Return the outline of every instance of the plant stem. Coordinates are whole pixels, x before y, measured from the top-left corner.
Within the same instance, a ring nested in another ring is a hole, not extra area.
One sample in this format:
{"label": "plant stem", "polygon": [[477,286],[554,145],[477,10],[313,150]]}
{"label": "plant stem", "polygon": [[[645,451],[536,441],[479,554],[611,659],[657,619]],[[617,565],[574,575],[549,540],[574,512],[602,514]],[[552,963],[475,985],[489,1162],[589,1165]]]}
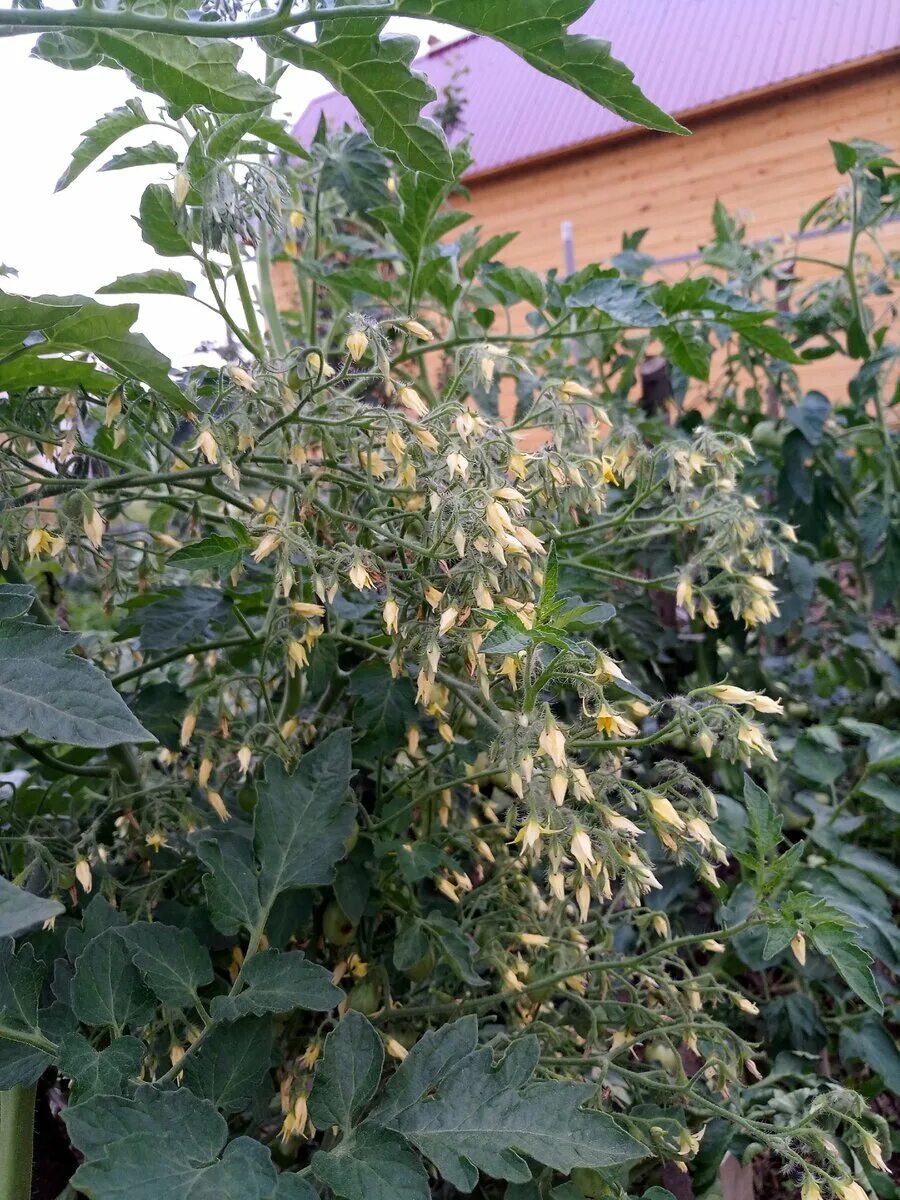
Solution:
{"label": "plant stem", "polygon": [[268,228],[262,222],[258,230],[257,263],[260,304],[268,331],[273,353],[276,358],[283,359],[287,353],[288,345],[272,286],[271,259]]}
{"label": "plant stem", "polygon": [[250,338],[253,344],[256,357],[262,359],[264,355],[264,344],[256,313],[255,307],[238,246],[235,237],[230,237],[228,246],[229,255],[236,284],[239,293]]}
{"label": "plant stem", "polygon": [[225,39],[255,37],[274,34],[315,21],[356,17],[381,21],[401,11],[396,8],[368,3],[344,6],[331,10],[319,6],[299,12],[292,12],[291,0],[282,0],[277,11],[266,16],[242,21],[199,22],[193,19],[156,17],[128,10],[114,11],[84,6],[71,11],[14,9],[1,11],[0,24],[25,30],[32,28],[51,29],[126,29],[196,37]]}
{"label": "plant stem", "polygon": [[28,1087],[19,1086],[0,1094],[0,1200],[31,1200],[34,1120],[36,1085]]}

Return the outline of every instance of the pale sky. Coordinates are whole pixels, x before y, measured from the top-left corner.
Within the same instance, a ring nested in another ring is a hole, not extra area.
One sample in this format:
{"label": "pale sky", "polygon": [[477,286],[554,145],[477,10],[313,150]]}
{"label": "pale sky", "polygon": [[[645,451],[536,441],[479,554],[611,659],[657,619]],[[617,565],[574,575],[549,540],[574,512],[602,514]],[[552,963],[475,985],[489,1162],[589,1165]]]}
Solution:
{"label": "pale sky", "polygon": [[[0,288],[24,294],[93,294],[94,290],[124,274],[156,267],[172,268],[199,282],[191,259],[159,259],[143,241],[131,214],[137,214],[141,193],[149,183],[170,179],[172,168],[162,165],[99,173],[97,167],[127,146],[166,138],[166,131],[152,127],[127,134],[62,192],[53,191],[84,131],[103,114],[139,94],[123,71],[99,67],[83,72],[68,71],[30,57],[33,36],[0,38],[0,218],[0,262],[19,270],[18,278],[0,278]],[[222,340],[224,326],[217,316],[190,300],[176,297],[97,297],[107,303],[135,300],[141,306],[136,328],[178,365],[197,360],[192,351],[201,340]],[[331,89],[322,78],[290,67],[280,82],[277,115],[297,118],[311,99]],[[397,21],[391,26],[424,38],[441,28],[430,22]],[[248,43],[241,65],[251,73],[263,57]],[[148,115],[160,104],[158,96],[142,96]]]}

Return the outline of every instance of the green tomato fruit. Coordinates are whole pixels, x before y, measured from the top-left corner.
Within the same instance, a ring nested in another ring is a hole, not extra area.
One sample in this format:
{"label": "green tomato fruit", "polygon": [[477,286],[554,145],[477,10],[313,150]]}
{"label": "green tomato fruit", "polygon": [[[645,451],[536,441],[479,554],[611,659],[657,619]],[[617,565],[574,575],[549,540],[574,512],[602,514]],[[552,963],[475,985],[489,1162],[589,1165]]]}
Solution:
{"label": "green tomato fruit", "polygon": [[366,976],[355,984],[350,992],[348,1000],[349,1008],[368,1016],[378,1011],[381,1006],[381,987],[377,980],[370,976]]}
{"label": "green tomato fruit", "polygon": [[673,1073],[677,1071],[680,1061],[678,1053],[669,1045],[662,1041],[654,1041],[649,1044],[645,1052],[645,1061],[659,1064],[668,1072]]}
{"label": "green tomato fruit", "polygon": [[353,828],[344,843],[344,849],[346,854],[351,854],[357,844],[359,836],[359,827],[358,823],[354,821]]}
{"label": "green tomato fruit", "polygon": [[356,926],[347,916],[336,901],[331,901],[323,914],[323,930],[326,940],[334,946],[343,946],[350,942],[355,934]]}
{"label": "green tomato fruit", "polygon": [[429,978],[433,971],[435,966],[436,960],[434,949],[430,946],[423,956],[406,969],[404,973],[412,980],[416,982],[420,982]]}

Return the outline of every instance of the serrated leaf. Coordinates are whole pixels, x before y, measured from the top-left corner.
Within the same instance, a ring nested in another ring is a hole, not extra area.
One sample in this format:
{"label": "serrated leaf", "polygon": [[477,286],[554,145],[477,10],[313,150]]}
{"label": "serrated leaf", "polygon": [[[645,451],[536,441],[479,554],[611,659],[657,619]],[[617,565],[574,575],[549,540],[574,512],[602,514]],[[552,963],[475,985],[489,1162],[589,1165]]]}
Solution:
{"label": "serrated leaf", "polygon": [[257,867],[253,857],[252,842],[248,831],[226,828],[213,830],[209,829],[198,831],[192,839],[198,857],[210,870],[204,877],[204,885],[213,922],[223,933],[234,934],[243,929],[251,931],[261,915]]}
{"label": "serrated leaf", "polygon": [[79,638],[56,629],[17,620],[0,620],[0,737],[12,737],[28,733],[51,742],[79,746],[100,748],[130,742],[154,742],[154,738],[136,719],[103,673],[85,660],[68,653]]}
{"label": "serrated leaf", "polygon": [[139,316],[136,304],[104,305],[84,296],[61,297],[41,296],[33,298],[14,296],[0,291],[0,352],[9,351],[18,354],[15,362],[40,360],[43,355],[73,352],[90,352],[123,377],[135,379],[147,384],[183,411],[193,411],[194,407],[181,392],[169,376],[171,361],[153,347],[143,335],[132,332],[131,327]]}
{"label": "serrated leaf", "polygon": [[56,184],[55,191],[59,192],[70,184],[113,143],[126,134],[147,124],[149,119],[139,100],[133,99],[103,116],[89,129],[83,132],[81,142],[74,152],[71,163]]}
{"label": "serrated leaf", "polygon": [[82,69],[102,59],[105,65],[119,65],[139,88],[163,97],[178,116],[195,105],[223,114],[262,110],[277,98],[273,92],[251,76],[238,70],[236,65],[242,55],[240,47],[224,39],[211,39],[107,28],[73,31],[62,34],[41,35],[32,54],[62,66]]}
{"label": "serrated leaf", "polygon": [[214,587],[185,586],[148,605],[137,608],[132,612],[132,619],[139,628],[141,645],[146,650],[163,651],[195,641],[201,641],[208,636],[211,624],[224,622],[229,612],[229,601],[222,591]]}
{"label": "serrated leaf", "polygon": [[811,938],[816,949],[830,960],[848,985],[869,1007],[879,1014],[883,1012],[884,1006],[871,967],[871,956],[857,944],[851,932],[843,927],[829,922],[818,926],[812,932]]}
{"label": "serrated leaf", "polygon": [[138,221],[144,241],[158,254],[164,257],[193,256],[192,242],[183,229],[172,193],[168,187],[162,184],[151,184],[143,192],[140,204]]}
{"label": "serrated leaf", "polygon": [[796,353],[788,340],[776,329],[770,325],[760,324],[755,320],[730,316],[728,321],[735,333],[739,334],[743,339],[781,361],[800,365],[804,360]]}
{"label": "serrated leaf", "polygon": [[307,961],[301,951],[285,952],[269,949],[247,961],[242,978],[246,988],[234,996],[220,996],[213,999],[210,1006],[211,1015],[216,1020],[228,1022],[244,1016],[286,1013],[299,1009],[327,1011],[335,1007],[345,998],[344,993],[331,982],[332,973],[320,965]]}
{"label": "serrated leaf", "polygon": [[268,1071],[273,1042],[271,1019],[249,1016],[230,1024],[213,1027],[200,1049],[184,1062],[184,1083],[198,1095],[213,1102],[218,1108],[227,1113],[241,1112],[249,1106]]}
{"label": "serrated leaf", "polygon": [[520,0],[514,7],[490,0],[400,0],[396,10],[404,15],[424,17],[449,23],[492,38],[507,46],[537,70],[563,81],[627,120],[664,132],[687,133],[686,129],[646,98],[634,82],[633,74],[625,64],[612,57],[610,44],[605,41],[567,32],[567,26],[585,13],[592,0],[569,0],[567,4],[549,6],[545,0]]}
{"label": "serrated leaf", "polygon": [[421,1101],[432,1088],[438,1087],[451,1067],[477,1049],[478,1023],[476,1016],[466,1016],[434,1030],[427,1031],[410,1050],[406,1058],[386,1084],[377,1105],[370,1115],[370,1120],[389,1125],[408,1109]]}
{"label": "serrated leaf", "polygon": [[198,989],[212,982],[214,974],[209,954],[190,930],[155,922],[151,923],[138,921],[121,928],[120,935],[132,950],[134,963],[147,985],[163,1003],[176,1007],[189,1008],[196,1004]]}
{"label": "serrated leaf", "polygon": [[780,841],[782,820],[767,794],[752,779],[749,775],[745,774],[743,784],[743,801],[748,814],[750,830],[760,862],[767,860]]}
{"label": "serrated leaf", "polygon": [[74,926],[66,929],[65,936],[65,948],[68,959],[73,965],[91,940],[107,930],[123,927],[128,921],[122,912],[112,907],[102,894],[95,894],[85,908],[80,929]]}
{"label": "serrated leaf", "polygon": [[524,626],[519,618],[510,613],[505,615],[489,633],[482,643],[480,649],[481,653],[490,654],[515,655],[525,649],[533,642],[532,632]]}
{"label": "serrated leaf", "polygon": [[281,1173],[277,1180],[274,1195],[274,1200],[320,1200],[319,1194],[314,1187],[296,1174]]}
{"label": "serrated leaf", "polygon": [[38,1080],[52,1061],[51,1056],[45,1052],[7,1040],[0,1039],[0,1092],[7,1091],[19,1086],[30,1087]]}
{"label": "serrated leaf", "polygon": [[304,756],[293,775],[287,774],[278,759],[268,761],[263,782],[259,785],[252,841],[239,829],[203,830],[193,838],[197,853],[211,872],[203,878],[214,923],[225,932],[253,929],[263,914],[270,912],[278,895],[285,890],[327,884],[333,881],[335,864],[345,854],[344,845],[354,825],[355,805],[348,795],[351,772],[350,730],[339,730]]}
{"label": "serrated leaf", "polygon": [[287,774],[279,760],[271,758],[266,766],[265,781],[259,786],[259,799],[254,814],[254,848],[260,871],[260,900],[268,908],[280,892],[290,887],[303,887],[332,883],[335,864],[344,855],[344,845],[353,828],[356,806],[348,796],[352,768],[349,730],[343,729],[332,734],[303,756],[293,775]]}
{"label": "serrated leaf", "polygon": [[363,123],[377,144],[394,155],[411,171],[419,171],[445,181],[452,179],[452,162],[446,141],[438,125],[421,114],[423,107],[435,99],[436,93],[424,77],[409,68],[418,50],[418,38],[406,36],[380,36],[387,18],[379,17],[362,22],[354,19],[334,19],[320,25],[316,42],[305,42],[280,36],[260,39],[265,52],[304,69],[319,72],[354,105]]}
{"label": "serrated leaf", "polygon": [[386,676],[383,663],[363,663],[351,672],[348,692],[356,701],[353,714],[354,725],[364,734],[358,752],[361,756],[368,753],[376,756],[394,751],[409,725],[414,722],[416,711],[414,690],[409,679],[405,677],[394,680]]}
{"label": "serrated leaf", "polygon": [[190,297],[195,293],[195,284],[185,278],[177,272],[163,269],[153,269],[146,271],[120,276],[114,281],[97,289],[97,294],[163,294]]}
{"label": "serrated leaf", "polygon": [[350,1131],[357,1116],[374,1095],[380,1079],[384,1061],[384,1051],[381,1038],[368,1020],[358,1012],[349,1010],[336,1027],[326,1037],[322,1057],[317,1065],[309,1102],[310,1119],[321,1129],[336,1125],[346,1132]]}
{"label": "serrated leaf", "polygon": [[455,974],[472,987],[485,987],[487,982],[480,976],[475,966],[475,962],[478,954],[478,945],[470,935],[464,932],[456,922],[435,912],[430,912],[424,924],[435,933],[434,939],[438,952]]}
{"label": "serrated leaf", "polygon": [[618,274],[604,273],[599,277],[591,280],[567,298],[566,303],[569,308],[596,308],[624,327],[658,327],[667,325],[667,320],[661,309],[650,299],[650,290],[647,286],[632,280],[623,279]]}
{"label": "serrated leaf", "polygon": [[364,1125],[330,1151],[315,1153],[311,1165],[313,1174],[343,1200],[428,1200],[431,1195],[427,1175],[420,1161],[403,1138],[385,1129]]}
{"label": "serrated leaf", "polygon": [[140,146],[127,147],[120,153],[112,157],[98,169],[102,172],[120,170],[140,166],[167,164],[174,165],[178,163],[178,153],[172,146],[155,140]]}
{"label": "serrated leaf", "polygon": [[155,1011],[153,999],[132,962],[132,952],[118,929],[114,927],[106,930],[88,942],[76,961],[72,989],[72,1009],[79,1021],[89,1025],[112,1027],[120,1029],[129,1024],[140,1025],[151,1019]]}
{"label": "serrated leaf", "polygon": [[0,585],[0,620],[14,618],[24,615],[32,605],[35,595],[35,588],[29,584],[13,584],[5,583]]}
{"label": "serrated leaf", "polygon": [[309,160],[309,153],[292,135],[290,131],[282,122],[270,117],[260,117],[252,125],[250,133],[292,156]]}
{"label": "serrated leaf", "polygon": [[5,362],[0,369],[0,385],[5,391],[13,392],[35,387],[59,388],[63,389],[82,388],[87,392],[106,396],[118,381],[115,376],[101,370],[95,365],[89,362],[58,357],[31,357],[26,355],[16,357]]}
{"label": "serrated leaf", "polygon": [[204,1171],[190,1190],[189,1200],[271,1200],[276,1182],[276,1172],[268,1149],[258,1141],[248,1137],[239,1137],[226,1146],[220,1162],[213,1164]]}
{"label": "serrated leaf", "polygon": [[47,973],[44,963],[36,958],[33,945],[26,943],[20,946],[17,953],[12,938],[3,938],[0,942],[0,1023],[7,1028],[27,1032],[37,1031],[38,1025],[38,1003],[44,979]]}
{"label": "serrated leaf", "polygon": [[672,325],[659,331],[659,336],[666,354],[672,363],[688,376],[705,381],[709,379],[710,364],[712,355],[712,348],[704,335],[692,327]]}
{"label": "serrated leaf", "polygon": [[179,1156],[190,1162],[208,1162],[216,1157],[227,1136],[227,1124],[211,1103],[198,1097],[185,1088],[164,1092],[151,1087],[142,1087],[131,1100],[100,1095],[63,1111],[63,1117],[72,1141],[89,1162],[107,1156],[128,1138],[143,1135],[149,1140],[171,1136],[179,1142]]}
{"label": "serrated leaf", "polygon": [[886,1087],[896,1095],[900,1096],[900,1053],[895,1042],[883,1024],[874,1016],[866,1014],[855,1029],[843,1024],[840,1031],[840,1052],[843,1060],[860,1059],[868,1065],[874,1073],[882,1078]]}
{"label": "serrated leaf", "polygon": [[523,1155],[567,1174],[577,1167],[606,1167],[647,1156],[645,1148],[604,1114],[580,1107],[596,1092],[592,1085],[549,1082],[529,1083],[541,1053],[538,1038],[526,1037],[515,1043],[499,1063],[494,1064],[490,1047],[472,1051],[448,1069],[423,1099],[400,1110],[383,1123],[404,1135],[432,1161],[449,1184],[469,1192],[478,1184],[479,1170],[493,1178],[525,1183],[532,1175]]}
{"label": "serrated leaf", "polygon": [[236,538],[220,535],[211,535],[198,541],[182,547],[168,557],[168,564],[190,571],[198,570],[228,572],[241,561],[244,547]]}
{"label": "serrated leaf", "polygon": [[61,1042],[57,1060],[60,1071],[71,1079],[70,1103],[78,1104],[95,1095],[115,1096],[121,1094],[127,1079],[139,1075],[144,1049],[143,1043],[135,1037],[116,1038],[106,1047],[98,1051],[80,1033],[71,1033]]}

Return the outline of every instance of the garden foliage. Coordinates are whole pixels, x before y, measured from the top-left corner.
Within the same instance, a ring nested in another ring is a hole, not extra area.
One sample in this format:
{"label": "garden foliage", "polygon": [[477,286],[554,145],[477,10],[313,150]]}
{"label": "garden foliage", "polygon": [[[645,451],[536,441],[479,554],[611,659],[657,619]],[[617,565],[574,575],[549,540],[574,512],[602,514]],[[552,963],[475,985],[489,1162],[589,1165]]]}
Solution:
{"label": "garden foliage", "polygon": [[[880,1169],[890,1152],[881,1096],[900,1082],[900,1057],[882,1014],[896,1008],[898,867],[885,852],[900,813],[892,604],[898,588],[900,475],[891,420],[891,263],[876,235],[898,205],[896,165],[870,142],[834,146],[844,187],[805,216],[810,228],[850,224],[849,259],[809,286],[794,247],[753,244],[720,206],[699,266],[671,283],[630,236],[612,264],[544,278],[515,264],[511,237],[482,238],[468,221],[460,178],[467,159],[421,111],[432,92],[409,67],[413,43],[380,34],[389,13],[446,19],[487,35],[632,120],[677,133],[603,44],[565,32],[586,5],[497,4],[404,1],[230,20],[137,2],[121,10],[16,8],[2,18],[17,30],[45,27],[36,53],[69,69],[117,65],[163,106],[134,99],[88,129],[58,185],[75,186],[85,169],[159,164],[136,219],[162,265],[108,282],[101,299],[0,293],[0,959],[0,1198],[27,1197],[28,1156],[18,1136],[38,1079],[56,1077],[68,1097],[62,1119],[81,1160],[68,1193],[111,1199],[414,1200],[474,1193],[517,1200],[666,1196],[675,1171],[709,1193],[725,1151],[772,1164],[805,1199],[898,1194]],[[168,294],[173,308],[199,300],[179,264],[199,264],[230,335],[223,367],[178,370],[139,333],[138,295]],[[371,136],[343,130],[302,150],[269,110],[287,66],[321,71],[354,102]],[[857,361],[849,396],[803,391],[803,362],[833,355]],[[665,396],[635,401],[635,373],[654,351],[669,362]],[[257,37],[268,58],[262,81],[238,69],[240,38]],[[278,311],[272,271],[295,280],[296,307]],[[133,148],[121,141],[152,122],[161,140]],[[315,41],[294,36],[315,17]]]}

